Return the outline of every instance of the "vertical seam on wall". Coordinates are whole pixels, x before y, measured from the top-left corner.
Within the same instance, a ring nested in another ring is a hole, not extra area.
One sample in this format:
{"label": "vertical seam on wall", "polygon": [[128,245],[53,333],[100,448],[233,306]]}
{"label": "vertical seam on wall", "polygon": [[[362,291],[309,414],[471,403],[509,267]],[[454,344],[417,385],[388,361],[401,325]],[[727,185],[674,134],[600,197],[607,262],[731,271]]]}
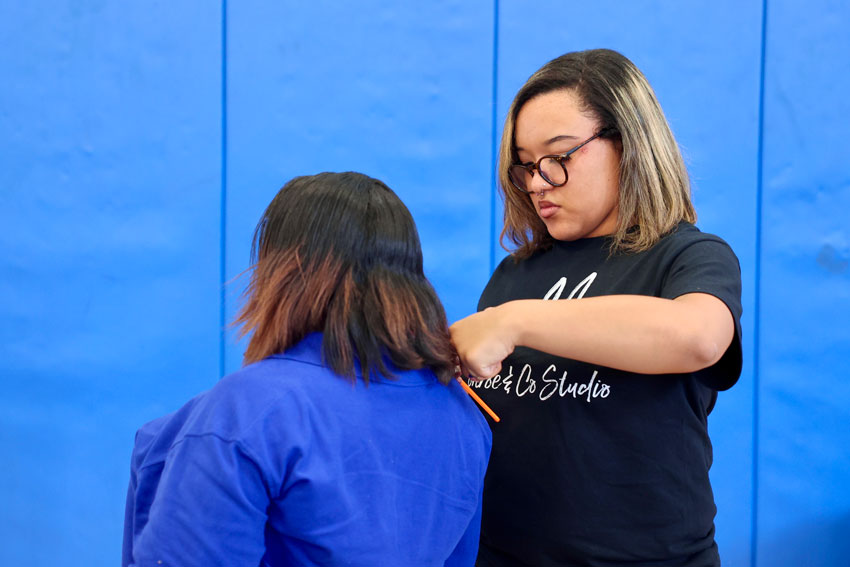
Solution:
{"label": "vertical seam on wall", "polygon": [[221,167],[220,232],[220,308],[219,319],[220,323],[219,350],[219,377],[224,376],[225,368],[226,320],[226,288],[225,284],[226,272],[226,216],[227,194],[227,0],[222,0],[221,21],[221,143]]}
{"label": "vertical seam on wall", "polygon": [[496,222],[495,218],[496,208],[497,177],[496,172],[498,160],[497,156],[498,148],[497,134],[498,98],[498,71],[499,23],[499,0],[494,0],[493,39],[492,84],[491,144],[491,179],[490,202],[490,217],[488,241],[489,245],[489,270],[488,277],[495,270]]}
{"label": "vertical seam on wall", "polygon": [[760,397],[760,352],[761,280],[763,216],[764,156],[764,139],[765,85],[767,38],[767,18],[768,0],[762,1],[761,52],[759,87],[758,146],[756,206],[755,265],[754,345],[753,392],[753,441],[752,474],[751,535],[751,567],[756,567],[758,552],[758,499],[759,475]]}

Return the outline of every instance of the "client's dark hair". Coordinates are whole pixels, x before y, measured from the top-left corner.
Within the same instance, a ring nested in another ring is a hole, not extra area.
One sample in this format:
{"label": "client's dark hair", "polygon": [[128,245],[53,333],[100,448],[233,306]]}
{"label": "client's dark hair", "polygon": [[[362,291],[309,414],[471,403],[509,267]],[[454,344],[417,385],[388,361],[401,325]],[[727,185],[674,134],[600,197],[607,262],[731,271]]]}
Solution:
{"label": "client's dark hair", "polygon": [[256,229],[252,249],[252,273],[244,304],[233,324],[242,325],[240,335],[252,334],[244,359],[245,365],[284,351],[312,332],[323,331],[323,359],[335,373],[353,378],[357,363],[366,382],[373,371],[391,378],[384,356],[401,369],[431,368],[443,383],[448,383],[454,371],[454,356],[444,309],[424,274],[420,243],[413,218],[396,194],[381,181],[353,172],[297,177],[283,186],[264,213]]}

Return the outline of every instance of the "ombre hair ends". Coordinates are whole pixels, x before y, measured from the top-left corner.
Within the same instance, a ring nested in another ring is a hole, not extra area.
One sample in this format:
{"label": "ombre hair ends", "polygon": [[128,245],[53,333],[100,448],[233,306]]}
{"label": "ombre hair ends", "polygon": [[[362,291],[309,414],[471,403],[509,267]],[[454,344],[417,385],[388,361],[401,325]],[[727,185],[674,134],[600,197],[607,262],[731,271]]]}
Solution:
{"label": "ombre hair ends", "polygon": [[323,332],[323,361],[337,374],[354,379],[357,366],[366,382],[375,373],[389,378],[393,375],[385,360],[402,369],[430,368],[444,384],[452,378],[455,362],[444,309],[424,274],[420,242],[413,218],[396,194],[382,182],[359,173],[347,172],[298,177],[285,184],[264,212],[253,237],[251,278],[234,325],[241,325],[240,336],[251,335],[244,357],[244,365],[287,350],[311,332]]}

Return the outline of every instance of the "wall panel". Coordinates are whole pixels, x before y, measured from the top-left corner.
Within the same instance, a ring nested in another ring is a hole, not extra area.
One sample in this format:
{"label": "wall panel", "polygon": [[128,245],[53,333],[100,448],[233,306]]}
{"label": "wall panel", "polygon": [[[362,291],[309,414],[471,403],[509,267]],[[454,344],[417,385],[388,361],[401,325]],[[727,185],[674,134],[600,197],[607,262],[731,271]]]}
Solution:
{"label": "wall panel", "polygon": [[[489,272],[491,66],[492,62],[492,2],[480,0],[403,5],[393,2],[373,1],[349,5],[334,2],[294,3],[242,2],[228,5],[227,273],[231,278],[247,267],[251,234],[260,214],[283,183],[294,176],[329,171],[357,170],[387,182],[410,208],[421,234],[426,272],[440,294],[451,321],[473,311]],[[226,370],[238,368],[244,346],[231,346],[228,341]],[[242,283],[238,282],[228,289],[228,317],[232,317]]]}
{"label": "wall panel", "polygon": [[850,395],[850,325],[850,223],[846,214],[850,207],[850,150],[846,139],[850,113],[847,71],[850,67],[850,38],[846,26],[850,13],[847,3],[820,0],[801,7],[792,3],[771,2],[768,8],[764,112],[763,238],[761,290],[760,415],[759,493],[757,554],[759,566],[846,565],[850,547],[846,534],[850,526],[850,450],[850,411],[846,408]]}
{"label": "wall panel", "polygon": [[63,2],[6,4],[0,24],[0,73],[5,83],[0,92],[0,188],[5,202],[0,209],[0,341],[1,345],[0,449],[5,457],[0,473],[0,562],[8,565],[116,565],[120,560],[123,510],[134,430],[143,422],[172,409],[193,393],[215,382],[218,374],[220,124],[220,7],[203,2],[132,4]]}

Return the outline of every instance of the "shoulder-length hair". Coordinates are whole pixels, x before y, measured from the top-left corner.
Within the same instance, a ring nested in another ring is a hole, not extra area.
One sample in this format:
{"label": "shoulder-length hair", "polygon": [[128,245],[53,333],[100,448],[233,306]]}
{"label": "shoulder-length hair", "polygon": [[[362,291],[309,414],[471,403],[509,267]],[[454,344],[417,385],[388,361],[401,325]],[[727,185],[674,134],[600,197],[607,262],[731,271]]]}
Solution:
{"label": "shoulder-length hair", "polygon": [[620,150],[618,226],[612,237],[610,252],[639,252],[650,248],[681,221],[696,222],[696,214],[690,198],[690,182],[680,151],[654,92],[645,77],[629,59],[617,52],[605,48],[565,54],[549,62],[530,77],[517,93],[508,112],[501,142],[498,168],[499,188],[505,201],[504,224],[500,240],[504,248],[506,238],[516,245],[513,255],[523,259],[538,250],[549,248],[553,241],[528,196],[514,187],[508,175],[509,166],[518,161],[515,145],[515,128],[517,115],[525,103],[540,95],[559,90],[572,90],[586,108],[599,122],[598,130],[611,129],[600,137],[617,142]]}
{"label": "shoulder-length hair", "polygon": [[391,378],[385,357],[401,369],[431,368],[442,383],[448,383],[454,371],[454,357],[445,312],[435,292],[424,275],[421,248],[415,224],[407,208],[391,189],[381,181],[353,172],[296,177],[283,186],[264,213],[256,228],[252,249],[252,271],[243,306],[233,324],[241,326],[240,335],[252,334],[244,358],[245,365],[287,350],[311,332],[323,332],[322,360],[337,374],[354,378],[357,364],[366,383],[373,372]]}

